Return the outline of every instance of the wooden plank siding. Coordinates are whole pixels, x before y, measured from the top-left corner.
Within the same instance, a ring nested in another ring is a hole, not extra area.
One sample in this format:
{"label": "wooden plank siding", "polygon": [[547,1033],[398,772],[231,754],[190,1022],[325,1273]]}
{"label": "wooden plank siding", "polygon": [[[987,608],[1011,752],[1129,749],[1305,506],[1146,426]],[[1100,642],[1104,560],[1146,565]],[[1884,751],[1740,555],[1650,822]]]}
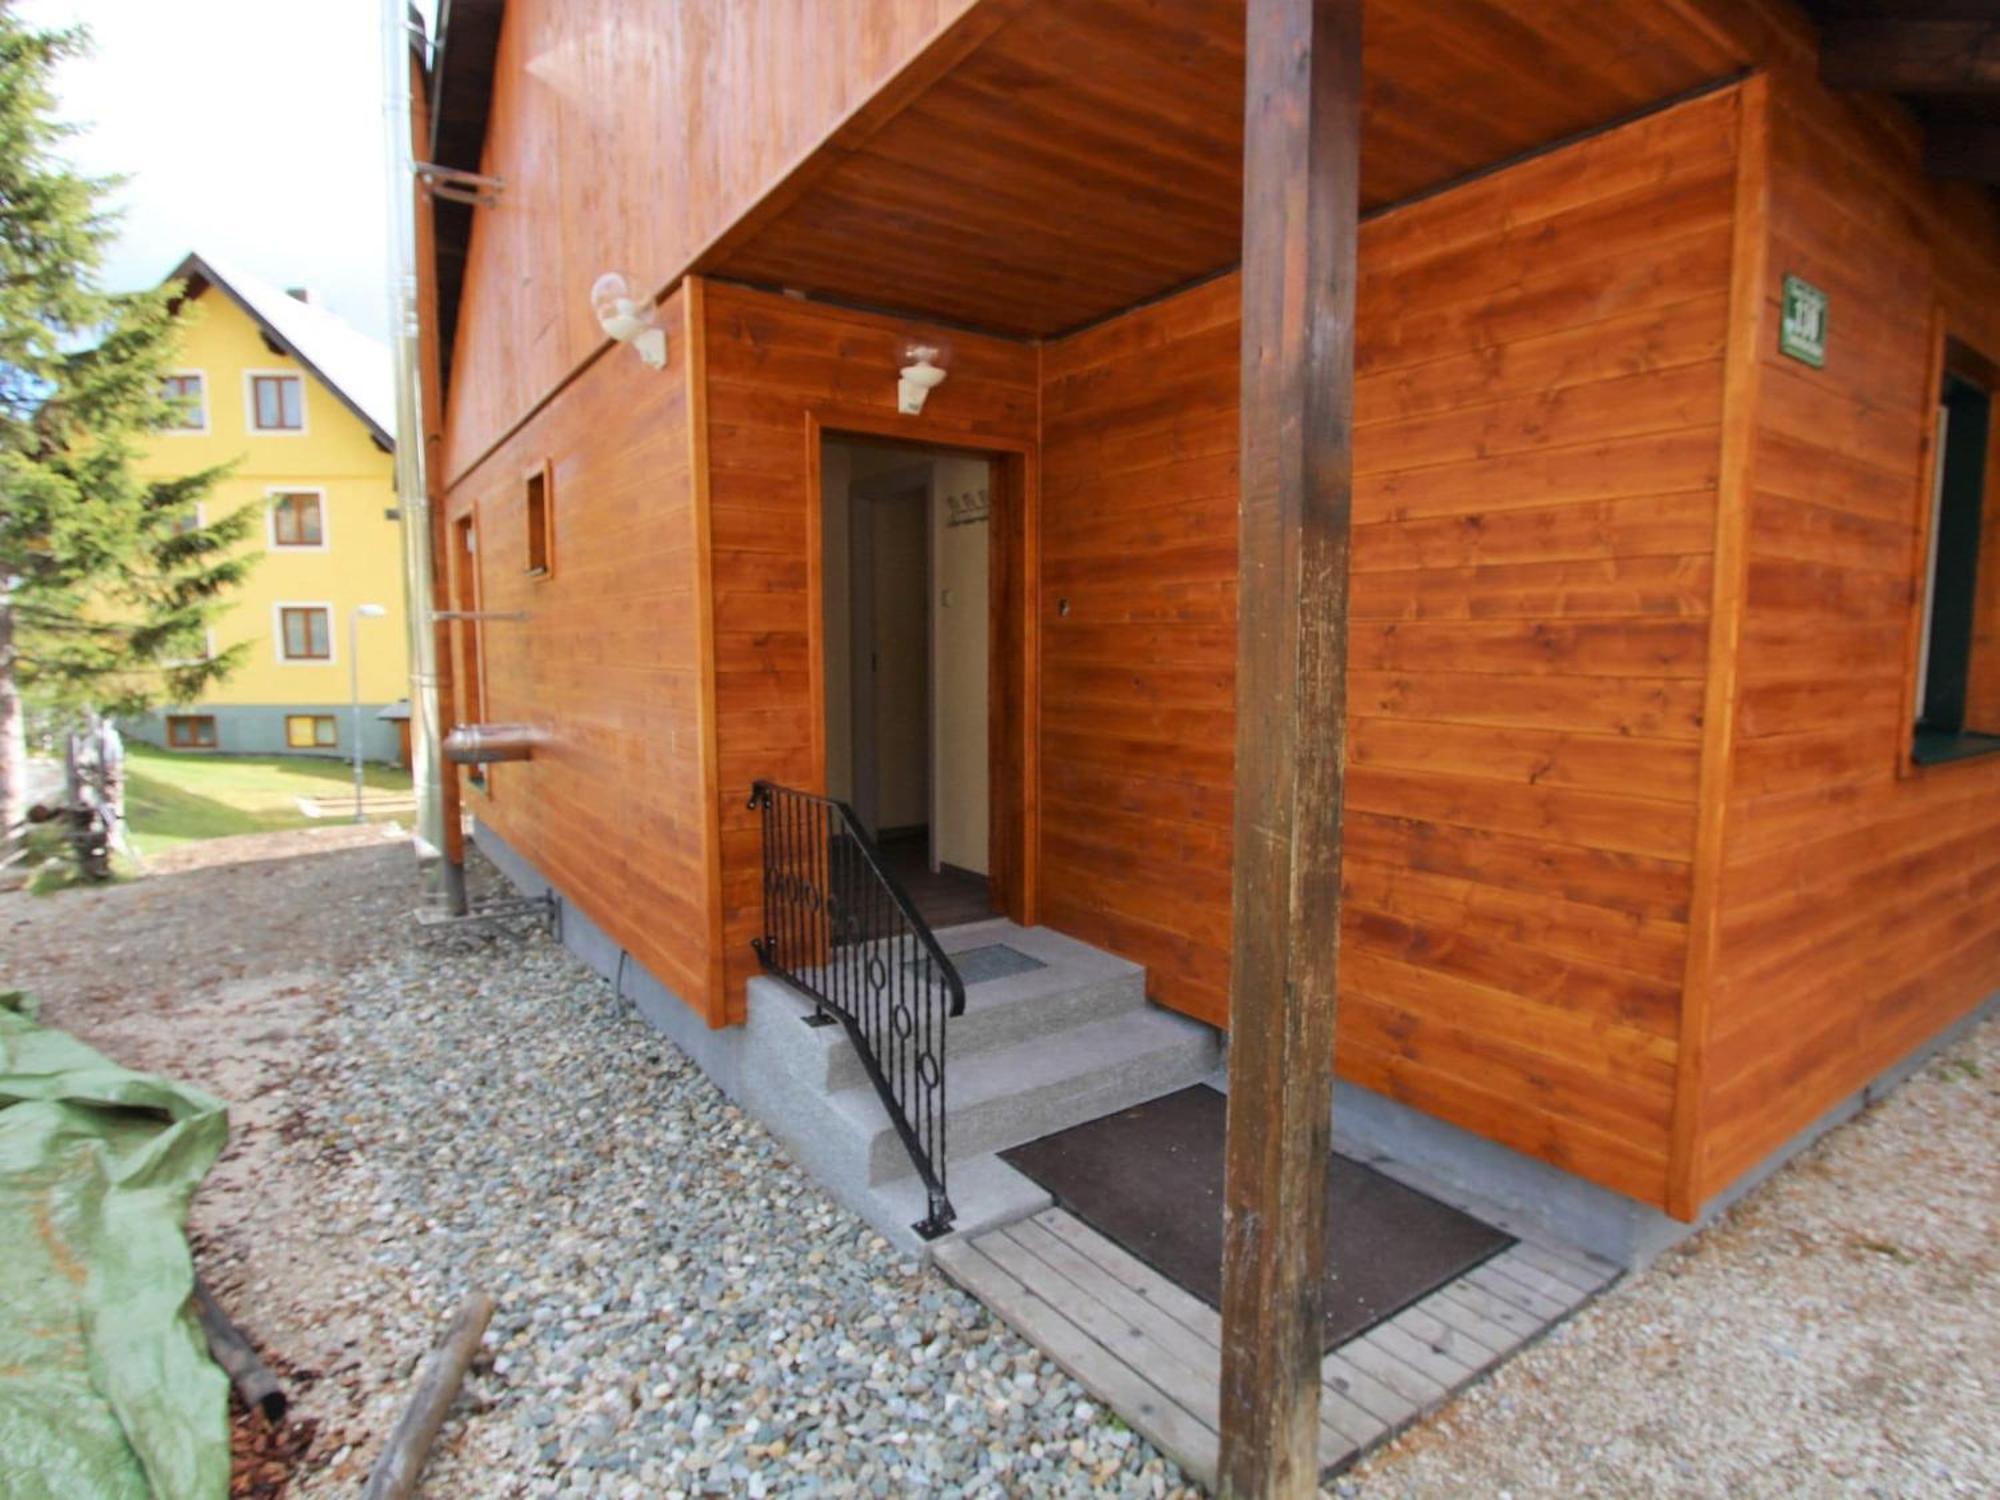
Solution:
{"label": "wooden plank siding", "polygon": [[[1350,712],[1339,1073],[1648,1202],[1662,1199],[1674,1087],[1707,652],[1739,100],[1730,89],[1372,220],[1361,239]],[[1044,348],[1042,919],[1147,964],[1154,999],[1219,1025],[1227,1019],[1235,588],[1237,281],[1232,275]]]}
{"label": "wooden plank siding", "polygon": [[[640,293],[663,291],[691,271],[802,289],[855,305],[903,308],[992,330],[1043,335],[1066,331],[1225,267],[1236,257],[1241,160],[1243,9],[1241,0],[1092,0],[678,0],[509,0],[502,21],[481,170],[507,183],[497,205],[474,212],[454,347],[443,477],[454,482],[605,345],[586,294],[600,272],[620,270]],[[1730,75],[1756,54],[1705,14],[1745,9],[1745,0],[1623,0],[1612,16],[1600,0],[1370,0],[1365,46],[1363,204],[1379,208]]]}
{"label": "wooden plank siding", "polygon": [[[1912,769],[1907,753],[1938,347],[1945,329],[2000,358],[2000,228],[1990,196],[1923,180],[1915,123],[1888,100],[1837,100],[1816,82],[1812,29],[1782,0],[1563,1],[1560,26],[1525,3],[1373,4],[1365,164],[1382,203],[1742,67],[1769,72],[1376,214],[1361,232],[1340,1075],[1640,1200],[1688,1213],[2000,984],[2000,913],[1983,882],[2000,864],[2000,762]],[[696,0],[639,14],[620,0],[512,0],[503,37],[484,167],[509,181],[501,208],[475,214],[442,466],[449,520],[476,519],[480,606],[532,616],[481,631],[484,718],[539,723],[552,738],[532,764],[499,766],[472,808],[712,1026],[741,1020],[761,902],[752,779],[822,784],[813,422],[888,424],[905,346],[942,344],[951,374],[909,436],[1028,454],[1025,597],[1039,645],[1020,675],[1038,919],[1145,964],[1156,1001],[1227,1024],[1236,634],[1239,281],[1230,273],[1040,345],[689,277],[665,305],[672,363],[657,375],[602,341],[585,293],[610,268],[649,292],[712,247],[730,271],[995,328],[1015,303],[1033,331],[1220,265],[1161,255],[1160,192],[1222,240],[1235,187],[1193,167],[1241,149],[1225,127],[1134,146],[1132,120],[1088,108],[1126,72],[1029,44],[1146,12],[1138,2]],[[1774,324],[1787,271],[1832,294],[1832,352],[1819,372],[1777,355]],[[1011,30],[949,89],[898,91],[956,29],[1004,13]],[[553,459],[557,571],[526,577],[521,473]],[[2000,729],[2000,589],[1983,592],[1971,704]],[[798,179],[806,153],[904,70],[883,123]],[[1744,234],[1757,236],[1763,317],[1742,359]],[[1763,228],[1744,225],[1745,156],[1767,162]],[[1074,277],[1070,197],[1105,206]],[[1197,38],[1241,26],[1238,4],[1190,6]],[[1175,91],[1137,69],[1130,112],[1168,109]],[[1567,48],[1588,91],[1550,85],[1542,47]],[[1074,152],[1132,187],[1120,196],[1065,170]],[[1768,90],[1768,152],[1744,118]],[[1011,188],[988,175],[1040,148]],[[844,214],[886,225],[878,248]]]}
{"label": "wooden plank siding", "polygon": [[643,295],[659,291],[842,118],[861,105],[932,36],[970,8],[971,0],[845,0],[805,6],[794,0],[683,0],[671,5],[634,6],[626,0],[509,0],[502,29],[482,171],[506,179],[500,206],[476,213],[454,355],[444,475],[453,481],[605,343],[587,295],[600,272],[620,270]]}
{"label": "wooden plank siding", "polygon": [[[467,805],[645,968],[713,1022],[722,1019],[709,966],[711,903],[707,878],[713,834],[704,789],[699,547],[689,406],[689,348],[682,291],[662,308],[673,334],[667,369],[648,371],[631,354],[594,363],[567,397],[517,432],[497,454],[449,493],[447,520],[475,519],[480,607],[495,612],[526,611],[525,621],[492,621],[483,626],[485,714],[490,721],[533,723],[548,737],[530,762],[488,768],[490,794],[468,791]],[[551,462],[555,568],[546,579],[528,575],[523,473],[546,460]]]}
{"label": "wooden plank siding", "polygon": [[818,524],[812,505],[818,458],[812,421],[841,431],[843,417],[862,427],[896,419],[896,372],[912,342],[949,348],[950,377],[930,398],[920,423],[902,419],[899,427],[914,440],[974,447],[1033,445],[1037,431],[1037,348],[816,304],[724,284],[701,283],[705,304],[708,502],[712,538],[715,725],[720,810],[721,898],[728,1020],[742,1019],[745,981],[756,971],[750,941],[761,933],[762,857],[758,817],[747,805],[751,785],[761,777],[817,792],[824,784],[824,720],[818,644]]}
{"label": "wooden plank siding", "polygon": [[[1913,134],[1887,129],[1872,107],[1835,98],[1798,70],[1774,72],[1766,324],[1750,480],[1737,710],[1718,901],[1720,943],[1709,1016],[1690,1198],[1709,1197],[2000,986],[2000,910],[1989,883],[2000,867],[2000,764],[1988,759],[1915,770],[1908,758],[1941,326],[1989,355],[2000,355],[2000,220],[1989,197],[1924,181]],[[1785,274],[1800,275],[1830,293],[1830,346],[1820,371],[1780,355],[1774,330]]]}

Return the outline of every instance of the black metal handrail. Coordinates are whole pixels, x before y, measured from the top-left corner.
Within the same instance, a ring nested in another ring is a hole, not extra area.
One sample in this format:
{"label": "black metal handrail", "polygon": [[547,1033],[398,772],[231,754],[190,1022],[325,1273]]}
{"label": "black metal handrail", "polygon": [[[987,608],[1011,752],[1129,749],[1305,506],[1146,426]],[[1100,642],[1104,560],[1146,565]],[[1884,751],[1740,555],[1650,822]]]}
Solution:
{"label": "black metal handrail", "polygon": [[948,1231],[956,1215],[946,1191],[946,1019],[964,1013],[963,980],[845,803],[758,780],[748,804],[762,814],[764,933],[752,944],[764,968],[812,998],[816,1008],[809,1025],[842,1024],[927,1191],[928,1213],[914,1228],[927,1240]]}

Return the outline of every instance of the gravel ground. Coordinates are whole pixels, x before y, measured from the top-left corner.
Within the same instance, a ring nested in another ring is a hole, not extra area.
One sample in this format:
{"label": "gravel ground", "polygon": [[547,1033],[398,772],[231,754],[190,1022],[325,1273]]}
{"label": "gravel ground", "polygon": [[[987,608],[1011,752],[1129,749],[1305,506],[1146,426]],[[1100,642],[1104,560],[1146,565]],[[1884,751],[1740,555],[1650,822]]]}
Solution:
{"label": "gravel ground", "polygon": [[[410,1374],[469,1288],[489,1289],[500,1303],[486,1350],[427,1470],[424,1493],[437,1496],[908,1495],[1172,1495],[1192,1493],[1178,1471],[970,1298],[906,1260],[816,1189],[771,1140],[595,976],[541,935],[468,946],[418,939],[398,920],[416,900],[408,849],[318,845],[319,858],[216,864],[107,890],[4,900],[8,982],[42,993],[47,1017],[125,1059],[192,1079],[240,1101],[231,1152],[196,1200],[197,1260],[227,1307],[292,1370],[316,1438],[292,1481],[292,1495],[352,1495],[401,1407]],[[85,926],[107,934],[106,946],[77,942]]]}
{"label": "gravel ground", "polygon": [[1349,1474],[1338,1492],[1366,1496],[1992,1496],[2000,1493],[2000,1021],[1994,1018],[1864,1115],[1830,1135],[1702,1235],[1620,1286],[1439,1415]]}
{"label": "gravel ground", "polygon": [[[293,1377],[305,1448],[290,1493],[352,1495],[401,1406],[412,1370],[471,1286],[500,1300],[486,1351],[426,1473],[426,1495],[1178,1494],[1181,1474],[970,1299],[910,1264],[829,1200],[601,981],[540,936],[459,947],[416,937],[405,918],[417,895],[409,850],[371,830],[324,830],[191,846],[136,884],[44,898],[0,897],[1,981],[42,994],[47,1016],[125,1060],[199,1082],[235,1101],[233,1145],[195,1205],[197,1260],[225,1303]],[[2000,1491],[2000,1281],[1994,1239],[2000,1194],[2000,1027],[1990,1025],[1681,1251],[1627,1284],[1336,1486],[1360,1496],[1988,1494]]]}
{"label": "gravel ground", "polygon": [[[560,948],[541,939],[471,955],[414,953],[357,973],[314,1078],[330,1107],[313,1113],[333,1154],[367,1162],[323,1208],[330,1229],[408,1289],[419,1330],[472,1285],[498,1297],[490,1369],[472,1383],[481,1412],[451,1436],[426,1485],[436,1495],[865,1494],[1099,1493],[1161,1495],[1181,1484],[1163,1460],[1101,1417],[1081,1390],[959,1292],[901,1259],[873,1232],[825,1198],[760,1128]],[[367,1426],[385,1426],[391,1411],[378,1403]]]}

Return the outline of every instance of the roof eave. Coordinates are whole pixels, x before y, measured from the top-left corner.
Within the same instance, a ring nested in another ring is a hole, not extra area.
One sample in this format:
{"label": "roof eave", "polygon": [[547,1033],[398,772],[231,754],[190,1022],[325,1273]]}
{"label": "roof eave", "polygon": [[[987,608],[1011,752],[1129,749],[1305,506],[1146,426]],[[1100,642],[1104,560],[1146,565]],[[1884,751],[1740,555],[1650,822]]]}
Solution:
{"label": "roof eave", "polygon": [[[264,314],[196,253],[189,253],[167,279],[217,287],[257,325],[267,340],[280,348],[302,366],[366,427],[375,441],[389,451],[394,451],[395,435],[386,430],[339,384],[279,331]],[[191,286],[187,296],[197,296],[200,292]]]}

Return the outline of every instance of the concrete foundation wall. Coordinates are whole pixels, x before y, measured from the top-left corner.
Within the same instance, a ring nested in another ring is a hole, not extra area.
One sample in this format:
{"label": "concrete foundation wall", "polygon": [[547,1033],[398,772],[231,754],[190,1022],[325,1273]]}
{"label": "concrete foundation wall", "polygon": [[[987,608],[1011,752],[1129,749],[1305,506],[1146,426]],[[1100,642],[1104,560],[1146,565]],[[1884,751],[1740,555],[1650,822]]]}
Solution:
{"label": "concrete foundation wall", "polygon": [[559,902],[558,932],[564,945],[609,982],[652,1024],[694,1060],[735,1104],[745,1104],[741,1057],[744,1028],[711,1029],[691,1005],[647,970],[489,826],[474,819],[474,841],[479,850],[525,895],[538,896],[554,891]]}
{"label": "concrete foundation wall", "polygon": [[[1628,1269],[1640,1267],[1703,1227],[1834,1127],[1859,1113],[2000,1008],[1998,993],[1962,1022],[1938,1034],[1785,1143],[1688,1223],[1359,1086],[1337,1081],[1333,1114],[1336,1149],[1512,1232],[1527,1233],[1589,1252]],[[609,981],[656,1027],[700,1065],[734,1103],[750,1109],[786,1138],[784,1111],[745,1074],[746,1028],[709,1029],[679,997],[647,972],[584,914],[564,901],[559,929],[565,945]],[[476,825],[477,846],[524,894],[537,895],[556,889],[488,827]],[[815,1160],[810,1141],[792,1136],[789,1141],[809,1165]],[[1227,1062],[1209,1081],[1227,1091]],[[859,1210],[858,1194],[841,1193]]]}
{"label": "concrete foundation wall", "polygon": [[[1356,1085],[1336,1081],[1333,1114],[1336,1149],[1447,1200],[1475,1207],[1480,1217],[1511,1232],[1529,1231],[1636,1270],[1708,1225],[1832,1129],[1858,1115],[2000,1008],[1998,993],[1959,1023],[1937,1034],[1792,1137],[1707,1204],[1694,1222],[1686,1222]],[[1226,1066],[1213,1082],[1226,1090]]]}
{"label": "concrete foundation wall", "polygon": [[[184,749],[167,745],[166,718],[187,715],[214,717],[218,744],[191,753],[316,756],[344,760],[351,757],[352,710],[349,704],[301,704],[287,705],[200,705],[186,709],[152,711],[122,722],[121,728],[128,739],[163,748]],[[400,739],[397,723],[377,718],[387,703],[363,703],[361,710],[364,759],[391,765],[400,763]],[[302,750],[286,744],[286,717],[292,715],[331,715],[335,720],[337,746]]]}

